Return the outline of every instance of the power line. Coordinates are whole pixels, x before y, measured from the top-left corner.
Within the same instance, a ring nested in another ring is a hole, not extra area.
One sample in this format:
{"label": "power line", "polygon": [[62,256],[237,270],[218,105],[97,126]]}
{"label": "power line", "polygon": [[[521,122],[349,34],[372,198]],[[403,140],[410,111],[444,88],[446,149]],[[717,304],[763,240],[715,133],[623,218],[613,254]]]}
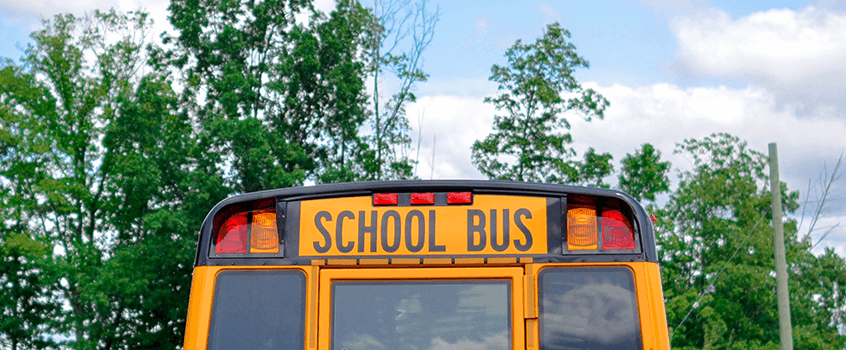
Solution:
{"label": "power line", "polygon": [[670,334],[669,338],[671,343],[675,332],[679,328],[699,305],[699,303],[705,295],[707,291],[712,289],[715,283],[731,262],[739,251],[744,247],[754,231],[763,220],[769,212],[768,208],[756,222],[754,226],[747,233],[743,241],[732,254],[728,260],[718,272],[707,287],[700,292],[697,301],[692,304],[689,311],[677,326],[673,328],[673,330]]}

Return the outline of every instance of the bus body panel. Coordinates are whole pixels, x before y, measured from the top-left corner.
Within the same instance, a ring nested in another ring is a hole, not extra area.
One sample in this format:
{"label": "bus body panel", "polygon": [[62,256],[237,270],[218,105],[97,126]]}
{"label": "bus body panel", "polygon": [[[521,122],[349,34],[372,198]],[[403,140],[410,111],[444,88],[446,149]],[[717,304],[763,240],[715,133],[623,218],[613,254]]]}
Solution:
{"label": "bus body panel", "polygon": [[[603,315],[602,309],[569,305],[578,295],[590,300],[619,291],[627,298],[618,309],[625,317],[604,316],[605,320],[623,321],[613,337],[624,340],[626,349],[670,349],[653,224],[643,207],[629,195],[615,190],[501,181],[447,180],[350,183],[279,189],[245,194],[224,199],[209,212],[201,229],[191,286],[184,349],[226,349],[239,347],[240,342],[264,344],[268,338],[278,347],[328,350],[334,339],[332,320],[336,286],[340,297],[368,296],[362,292],[409,291],[416,296],[401,302],[423,302],[423,294],[437,300],[465,300],[463,295],[442,292],[471,286],[503,300],[504,279],[510,282],[510,308],[500,303],[497,310],[509,310],[511,349],[565,348],[576,337],[586,342],[572,347],[611,348],[594,322],[577,322],[585,315]],[[377,317],[361,310],[400,310],[399,304],[377,303],[350,309],[336,318],[342,320],[349,315],[363,315],[368,322]],[[408,337],[382,344],[425,344],[420,335],[435,334],[431,326]],[[471,193],[471,202],[452,206],[446,199],[456,192]],[[411,194],[433,194],[435,204],[411,205]],[[375,203],[375,197],[386,193],[399,198],[398,203],[388,207]],[[599,339],[567,334],[574,323],[580,330],[593,332]],[[419,314],[404,316],[425,324],[426,309],[417,305]],[[288,330],[285,339],[267,335],[278,329]],[[628,241],[616,241],[619,231],[628,234]],[[278,245],[267,248],[261,245],[269,238]],[[410,284],[432,292],[428,294],[412,289]],[[583,237],[592,237],[593,245],[584,245]],[[269,298],[276,291],[288,298]],[[618,284],[606,284],[595,282],[605,279]],[[504,318],[501,311],[488,311]],[[466,332],[459,326],[452,332]],[[508,344],[502,337],[497,344]],[[551,297],[543,302],[543,293]]]}
{"label": "bus body panel", "polygon": [[476,265],[442,265],[433,267],[422,265],[413,267],[344,265],[291,267],[243,266],[218,267],[212,266],[198,266],[194,271],[184,349],[207,349],[216,277],[223,271],[278,270],[300,270],[306,277],[306,298],[305,339],[306,349],[328,349],[331,335],[331,294],[327,291],[332,281],[341,280],[371,281],[394,280],[410,281],[421,280],[469,280],[508,279],[514,283],[511,308],[513,326],[512,349],[539,349],[538,296],[538,275],[545,269],[554,268],[603,267],[625,267],[632,271],[635,285],[638,315],[643,349],[669,349],[669,344],[658,264],[649,262],[632,262],[628,263],[585,263],[569,264],[553,263],[517,264],[492,266],[484,264]]}
{"label": "bus body panel", "polygon": [[[194,268],[189,304],[189,311],[186,323],[186,331],[183,349],[207,349],[213,304],[216,278],[223,271],[250,271],[254,270],[271,271],[277,270],[298,271],[302,272],[306,278],[306,296],[305,335],[316,334],[317,282],[318,267],[240,266],[231,266],[227,267],[215,266],[199,266]],[[306,343],[310,349],[316,348],[316,342],[306,338]]]}

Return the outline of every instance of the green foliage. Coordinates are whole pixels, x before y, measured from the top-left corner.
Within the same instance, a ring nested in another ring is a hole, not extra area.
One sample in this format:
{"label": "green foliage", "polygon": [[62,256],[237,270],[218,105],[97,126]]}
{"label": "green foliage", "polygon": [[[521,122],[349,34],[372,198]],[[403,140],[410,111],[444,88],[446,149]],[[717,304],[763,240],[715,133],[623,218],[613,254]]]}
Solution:
{"label": "green foliage", "polygon": [[[211,164],[231,164],[225,169],[207,166],[230,189],[230,193],[247,192],[270,188],[302,184],[306,177],[306,172],[315,169],[316,165],[310,154],[314,147],[304,143],[315,131],[316,117],[301,113],[290,115],[284,105],[287,99],[294,101],[301,100],[303,96],[289,92],[281,77],[289,76],[283,72],[289,69],[306,69],[306,67],[291,67],[297,61],[289,56],[303,53],[292,48],[288,40],[298,30],[293,15],[309,8],[310,2],[304,0],[236,1],[212,0],[191,1],[173,0],[169,8],[171,23],[179,34],[176,38],[165,38],[169,43],[172,39],[178,50],[164,54],[162,60],[173,64],[182,70],[186,84],[183,100],[191,116],[199,121],[199,142],[207,147],[204,157]],[[312,105],[299,106],[307,113],[320,107]],[[297,57],[308,65],[310,57]],[[310,91],[303,91],[303,95],[309,95]]]}
{"label": "green foliage", "polygon": [[[406,105],[417,101],[413,89],[418,82],[425,82],[429,76],[422,70],[422,54],[431,42],[440,14],[438,7],[433,12],[427,9],[428,0],[422,0],[414,2],[403,0],[373,0],[373,6],[369,11],[372,20],[364,23],[368,38],[362,49],[367,50],[367,68],[368,77],[372,82],[373,92],[368,121],[372,129],[372,134],[363,137],[362,154],[363,175],[362,180],[397,180],[414,178],[412,173],[416,161],[409,157],[411,140],[409,136],[410,126],[407,118]],[[379,83],[385,78],[392,79],[397,87],[386,101],[381,100],[385,87]],[[384,74],[388,70],[392,75]]]}
{"label": "green foliage", "polygon": [[[165,39],[173,50],[143,46],[151,25],[145,14],[96,13],[86,20],[60,14],[32,35],[33,41],[20,64],[8,60],[0,66],[0,313],[0,347],[17,349],[73,348],[78,349],[179,348],[182,344],[197,229],[210,208],[229,194],[302,184],[310,180],[320,183],[411,177],[411,161],[403,152],[408,144],[405,104],[415,99],[411,87],[427,78],[418,61],[431,36],[438,15],[420,8],[407,13],[422,35],[411,50],[399,53],[384,49],[394,21],[402,22],[401,8],[364,9],[357,1],[343,0],[330,15],[313,11],[309,0],[271,1],[173,0],[170,17],[179,35]],[[700,140],[685,140],[676,147],[694,166],[678,174],[681,181],[664,207],[651,206],[656,218],[667,314],[675,349],[776,349],[778,340],[773,258],[765,157],[734,136],[715,134]],[[608,186],[603,180],[614,171],[611,155],[590,148],[576,161],[565,112],[572,111],[600,119],[609,103],[594,91],[580,87],[572,71],[589,66],[568,41],[570,33],[553,23],[534,44],[518,42],[507,51],[508,67],[494,66],[491,80],[499,84],[500,96],[485,98],[505,115],[495,117],[494,133],[473,145],[473,163],[490,178]],[[837,331],[845,326],[846,262],[831,249],[818,256],[811,254],[808,241],[798,239],[795,221],[785,222],[794,335],[798,349],[841,349],[846,341]],[[642,201],[669,190],[667,172],[670,166],[651,145],[646,144],[621,161],[620,187]],[[382,75],[384,70],[394,72],[402,84],[386,103],[366,94],[365,83]],[[780,187],[786,213],[798,209],[798,193]],[[311,14],[308,24],[294,22],[295,13]],[[72,337],[63,342],[55,334]]]}
{"label": "green foliage", "polygon": [[631,195],[636,199],[654,201],[656,194],[667,192],[669,189],[669,179],[667,174],[670,168],[670,163],[661,161],[661,152],[657,150],[649,143],[645,143],[633,154],[629,154],[621,160],[622,168],[619,177],[619,183],[620,189]]}
{"label": "green foliage", "polygon": [[[674,348],[761,349],[778,347],[778,316],[776,306],[772,230],[769,225],[770,192],[767,188],[766,157],[736,137],[725,134],[715,134],[700,140],[687,140],[677,145],[677,152],[691,158],[693,169],[681,172],[679,187],[671,194],[669,203],[659,212],[658,235],[668,321],[672,336],[671,341]],[[821,281],[843,277],[842,258],[833,259],[811,255],[808,243],[797,239],[796,222],[786,221],[785,228],[787,256],[791,294],[791,307],[797,348],[840,349],[846,340],[832,324],[843,324],[839,309],[842,301],[833,302],[829,297],[840,293],[841,284]],[[787,192],[786,186],[782,185],[785,212],[797,210],[797,192]]]}
{"label": "green foliage", "polygon": [[48,336],[50,331],[55,329],[54,319],[59,313],[60,307],[56,299],[50,292],[50,276],[45,273],[45,266],[49,265],[50,250],[49,245],[33,240],[29,235],[5,231],[0,238],[0,298],[0,314],[4,315],[0,321],[0,344],[10,349],[42,349],[56,345]]}
{"label": "green foliage", "polygon": [[577,184],[587,186],[610,188],[609,184],[603,182],[603,178],[610,175],[613,171],[613,165],[610,163],[613,158],[610,153],[597,154],[591,146],[585,153],[583,163],[577,164],[578,172],[578,179]]}
{"label": "green foliage", "polygon": [[[372,140],[363,138],[361,130],[370,115],[365,85],[374,37],[373,13],[355,1],[341,1],[329,16],[312,10],[310,1],[208,1],[172,1],[170,17],[179,35],[163,37],[170,50],[144,44],[151,27],[145,13],[97,13],[83,20],[70,15],[57,16],[32,35],[34,41],[20,65],[7,60],[0,71],[0,225],[1,281],[13,286],[0,291],[0,304],[5,314],[22,316],[0,324],[0,342],[10,342],[10,346],[42,348],[55,345],[46,335],[59,334],[72,338],[59,346],[80,349],[142,348],[180,348],[183,336],[196,231],[211,206],[230,194],[297,185],[305,181],[332,182],[367,179],[380,170]],[[393,162],[390,166],[396,173],[410,174],[408,162]],[[295,13],[312,14],[308,24],[294,22]],[[412,81],[420,81],[420,71],[403,67]],[[407,63],[402,56],[390,60],[400,66]],[[394,140],[380,140],[384,147],[394,147]],[[404,96],[397,106],[414,97]],[[45,247],[41,251],[20,247]],[[179,94],[172,88],[178,80]]]}
{"label": "green foliage", "polygon": [[[594,116],[601,118],[609,103],[606,99],[591,89],[583,89],[573,75],[575,69],[589,66],[588,62],[578,55],[574,45],[567,41],[571,34],[555,22],[547,26],[543,37],[528,45],[519,40],[506,51],[508,66],[493,65],[490,80],[498,83],[499,96],[485,98],[485,102],[493,104],[497,110],[507,114],[494,116],[494,131],[485,140],[475,142],[472,149],[473,164],[486,176],[493,179],[558,183],[580,182],[579,165],[569,160],[576,152],[568,145],[573,141],[568,131],[571,126],[562,113],[570,111],[581,112],[588,121]],[[587,172],[582,174],[582,179],[593,179],[608,170],[606,166],[598,166],[604,158],[600,157],[584,167]]]}
{"label": "green foliage", "polygon": [[[71,335],[68,347],[81,349],[134,347],[138,345],[175,348],[181,342],[184,317],[151,318],[140,328],[137,323],[160,308],[176,315],[185,313],[191,269],[184,259],[191,259],[192,234],[203,214],[185,220],[187,207],[179,202],[193,191],[210,192],[189,182],[189,155],[194,152],[190,120],[178,112],[179,99],[172,89],[168,75],[148,67],[144,39],[151,27],[145,14],[96,13],[82,20],[70,15],[59,15],[32,35],[33,42],[19,66],[10,61],[0,74],[0,122],[4,131],[0,167],[2,219],[12,231],[3,232],[2,241],[8,246],[24,233],[47,248],[39,259],[26,259],[28,263],[10,267],[38,280],[30,285],[42,288],[36,302],[49,302],[51,309],[42,313],[52,321],[31,329],[30,339],[45,339],[46,333]],[[170,241],[167,254],[179,257],[148,268],[148,273],[138,273],[133,261],[145,258],[136,247],[150,244],[150,239]],[[157,227],[148,223],[146,218],[155,216],[172,224]],[[167,296],[147,292],[152,290],[167,290]],[[213,202],[199,203],[205,211]],[[17,253],[8,251],[13,262]]]}

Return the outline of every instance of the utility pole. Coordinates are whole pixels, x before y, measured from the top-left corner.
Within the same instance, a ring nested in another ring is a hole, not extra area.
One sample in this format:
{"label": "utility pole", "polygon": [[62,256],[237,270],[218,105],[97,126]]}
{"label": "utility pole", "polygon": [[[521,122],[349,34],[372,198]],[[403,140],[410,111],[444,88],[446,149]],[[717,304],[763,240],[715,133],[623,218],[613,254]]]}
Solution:
{"label": "utility pole", "polygon": [[780,346],[782,350],[793,350],[793,342],[789,300],[788,279],[785,254],[785,243],[782,218],[781,188],[780,186],[777,147],[776,143],[769,143],[769,158],[771,193],[772,219],[772,223],[774,231],[775,259],[777,283],[777,293],[780,331]]}

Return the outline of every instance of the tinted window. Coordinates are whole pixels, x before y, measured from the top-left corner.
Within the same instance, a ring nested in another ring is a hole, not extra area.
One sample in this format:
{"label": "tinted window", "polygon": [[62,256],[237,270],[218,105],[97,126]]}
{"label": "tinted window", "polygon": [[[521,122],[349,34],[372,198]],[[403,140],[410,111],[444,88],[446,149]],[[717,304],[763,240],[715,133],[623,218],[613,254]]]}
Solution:
{"label": "tinted window", "polygon": [[472,349],[502,350],[510,349],[510,282],[504,281],[453,282],[334,282],[333,287],[332,328],[332,350],[421,350]]}
{"label": "tinted window", "polygon": [[539,278],[540,294],[540,338],[542,349],[582,349],[642,349],[642,344],[636,303],[636,298],[632,272],[628,268],[616,267],[600,267],[598,268],[552,268],[542,270]]}
{"label": "tinted window", "polygon": [[277,349],[282,350],[293,349],[302,350],[304,346],[304,303],[305,277],[300,271],[227,271],[219,274],[216,283],[212,313],[208,348],[213,350],[246,349]]}

